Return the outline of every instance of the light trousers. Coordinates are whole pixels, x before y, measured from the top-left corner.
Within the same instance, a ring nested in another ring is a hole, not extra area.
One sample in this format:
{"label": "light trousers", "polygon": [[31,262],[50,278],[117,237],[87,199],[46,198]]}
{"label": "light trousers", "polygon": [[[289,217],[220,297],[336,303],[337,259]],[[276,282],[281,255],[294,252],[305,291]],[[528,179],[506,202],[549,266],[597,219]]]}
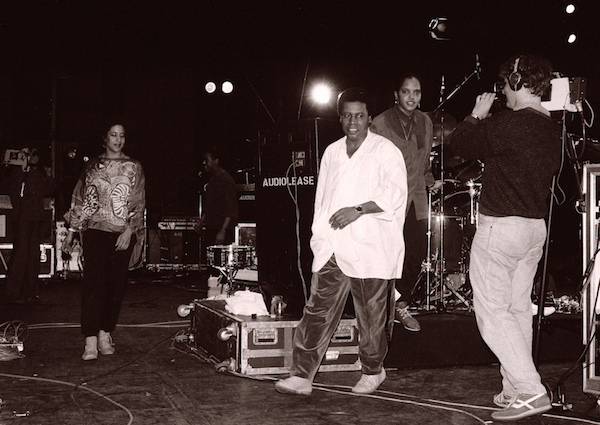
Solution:
{"label": "light trousers", "polygon": [[294,337],[292,364],[289,374],[313,380],[329,345],[331,339],[341,319],[348,294],[352,293],[359,334],[359,357],[361,361],[363,373],[373,375],[381,372],[383,362],[388,350],[389,321],[393,316],[393,302],[390,302],[393,292],[394,280],[378,279],[373,278],[363,279],[347,277],[338,267],[333,255],[323,268],[312,276],[310,297],[304,308],[303,316],[297,327]]}
{"label": "light trousers", "polygon": [[533,329],[533,319],[531,295],[534,279],[543,251],[546,235],[546,225],[544,220],[512,216],[508,217],[493,217],[480,214],[479,224],[472,243],[469,274],[473,290],[473,301],[478,327],[482,338],[499,360],[504,394],[511,396],[521,393],[536,394],[546,392],[532,357]]}

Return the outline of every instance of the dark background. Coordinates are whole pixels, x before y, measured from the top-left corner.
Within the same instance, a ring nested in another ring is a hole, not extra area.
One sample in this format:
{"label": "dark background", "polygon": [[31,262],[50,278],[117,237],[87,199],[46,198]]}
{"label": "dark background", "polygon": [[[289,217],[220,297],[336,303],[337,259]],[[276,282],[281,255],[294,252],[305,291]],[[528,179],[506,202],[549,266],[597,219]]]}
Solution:
{"label": "dark background", "polygon": [[[564,14],[564,0],[504,1],[316,1],[296,0],[274,1],[156,1],[148,0],[130,1],[20,1],[0,2],[0,141],[2,148],[35,144],[48,152],[55,145],[55,172],[58,182],[57,215],[64,213],[84,155],[96,155],[102,151],[98,126],[104,116],[121,115],[127,126],[127,152],[142,162],[146,171],[148,207],[151,216],[197,213],[200,155],[204,147],[216,145],[225,151],[224,164],[241,184],[248,175],[236,170],[255,169],[257,153],[257,127],[268,123],[314,117],[336,117],[333,105],[317,110],[305,96],[313,83],[325,80],[338,91],[357,84],[370,90],[376,98],[376,114],[391,106],[395,75],[410,67],[423,75],[422,111],[432,110],[439,104],[441,77],[445,77],[446,95],[473,73],[477,54],[481,61],[481,79],[471,78],[443,108],[459,121],[470,112],[477,93],[491,90],[499,64],[515,53],[539,53],[551,59],[557,72],[570,77],[587,78],[586,115],[598,106],[600,66],[597,1],[575,1],[577,12],[571,16]],[[579,217],[573,206],[578,197],[574,168],[567,162],[559,179],[565,192],[555,213],[561,228],[552,233],[561,245],[561,258],[579,252]],[[431,18],[448,17],[447,41],[433,40],[427,29]],[[219,84],[227,78],[236,86],[233,94],[205,93],[204,84],[211,79]],[[583,160],[596,162],[594,143],[590,142]],[[571,30],[580,36],[576,44],[568,45],[565,40]],[[566,120],[579,134],[578,119],[571,113]],[[587,138],[597,137],[597,126],[587,129]],[[70,150],[78,151],[74,159],[66,158]],[[573,260],[569,267],[581,268]]]}

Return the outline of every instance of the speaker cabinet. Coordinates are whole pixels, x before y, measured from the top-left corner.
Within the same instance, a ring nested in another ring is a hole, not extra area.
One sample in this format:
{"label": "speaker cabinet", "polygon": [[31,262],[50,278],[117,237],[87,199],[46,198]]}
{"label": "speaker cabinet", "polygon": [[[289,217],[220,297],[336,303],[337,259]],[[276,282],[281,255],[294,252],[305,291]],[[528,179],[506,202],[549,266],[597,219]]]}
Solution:
{"label": "speaker cabinet", "polygon": [[338,121],[333,120],[311,119],[289,122],[276,123],[258,130],[259,155],[258,174],[256,185],[256,211],[258,266],[258,279],[267,295],[279,294],[284,296],[289,311],[299,314],[304,306],[304,288],[309,294],[310,273],[313,256],[309,246],[310,239],[314,200],[320,158],[326,146],[343,135]]}
{"label": "speaker cabinet", "polygon": [[[40,270],[38,276],[40,278],[51,278],[55,273],[55,253],[54,246],[50,244],[40,244]],[[8,270],[8,267],[13,248],[13,243],[2,243],[0,246],[0,278],[5,278]]]}
{"label": "speaker cabinet", "polygon": [[[14,212],[12,208],[12,204],[8,195],[0,195],[0,243],[4,244],[9,243],[14,243],[15,233],[15,221]],[[50,198],[44,198],[44,207],[43,220],[44,224],[42,230],[42,243],[47,244],[53,244],[53,235],[52,231],[54,224],[54,200]]]}

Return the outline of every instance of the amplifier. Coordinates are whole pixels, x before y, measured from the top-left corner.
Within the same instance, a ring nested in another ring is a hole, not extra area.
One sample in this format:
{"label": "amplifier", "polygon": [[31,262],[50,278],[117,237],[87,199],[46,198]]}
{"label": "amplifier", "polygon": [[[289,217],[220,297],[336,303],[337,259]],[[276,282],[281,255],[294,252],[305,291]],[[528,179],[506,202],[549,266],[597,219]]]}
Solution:
{"label": "amplifier", "polygon": [[[55,253],[54,246],[51,244],[40,244],[40,272],[38,276],[40,278],[50,278],[54,275],[55,269],[54,263]],[[0,245],[0,278],[5,278],[8,268],[10,257],[13,247],[12,243],[4,243]]]}
{"label": "amplifier", "polygon": [[198,223],[199,217],[175,217],[171,218],[165,217],[162,221],[158,222],[158,228],[161,230],[181,231],[190,230],[194,231],[194,226],[197,221]]}
{"label": "amplifier", "polygon": [[[13,243],[15,235],[13,211],[9,195],[0,195],[0,244]],[[44,225],[42,229],[42,243],[52,243],[53,239],[53,235],[52,231],[54,218],[54,200],[51,198],[44,198],[44,211],[43,216]]]}

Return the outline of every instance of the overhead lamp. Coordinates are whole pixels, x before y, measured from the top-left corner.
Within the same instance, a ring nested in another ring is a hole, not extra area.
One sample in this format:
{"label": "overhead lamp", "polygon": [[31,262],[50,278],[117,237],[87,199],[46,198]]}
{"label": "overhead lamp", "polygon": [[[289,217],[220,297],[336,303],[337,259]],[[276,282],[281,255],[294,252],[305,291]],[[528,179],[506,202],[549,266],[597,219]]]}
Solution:
{"label": "overhead lamp", "polygon": [[434,17],[429,23],[429,33],[432,38],[436,40],[451,40],[447,34],[447,27],[448,21],[446,17]]}
{"label": "overhead lamp", "polygon": [[232,93],[234,88],[233,83],[229,81],[226,81],[222,83],[222,91],[223,93],[228,94]]}
{"label": "overhead lamp", "polygon": [[332,97],[332,91],[330,86],[321,83],[314,86],[311,93],[312,100],[316,103],[322,105],[329,103]]}
{"label": "overhead lamp", "polygon": [[215,92],[217,87],[215,83],[212,81],[210,81],[205,84],[205,91],[210,94],[214,93]]}

